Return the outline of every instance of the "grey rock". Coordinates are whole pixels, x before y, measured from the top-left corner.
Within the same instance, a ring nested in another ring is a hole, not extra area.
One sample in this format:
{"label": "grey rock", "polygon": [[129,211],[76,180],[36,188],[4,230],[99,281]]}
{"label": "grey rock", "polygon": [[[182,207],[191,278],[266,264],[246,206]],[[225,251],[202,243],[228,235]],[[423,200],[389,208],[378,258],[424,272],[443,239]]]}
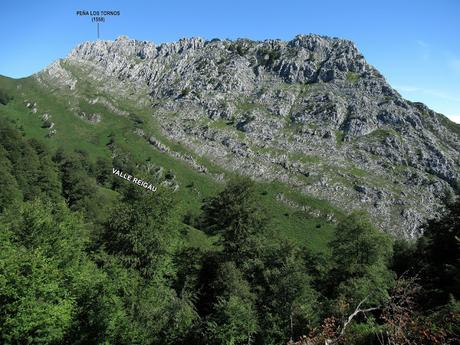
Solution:
{"label": "grey rock", "polygon": [[[156,45],[150,42],[133,40],[123,36],[114,41],[86,42],[75,48],[67,58],[54,63],[35,77],[44,84],[70,93],[76,98],[85,97],[78,92],[80,83],[89,83],[103,95],[90,101],[101,104],[117,115],[130,115],[123,107],[123,100],[134,102],[145,109],[149,107],[162,135],[186,148],[192,154],[186,155],[174,151],[154,136],[146,136],[148,128],[139,134],[151,143],[154,148],[186,162],[199,171],[209,174],[207,168],[196,162],[201,155],[227,171],[234,171],[261,181],[282,181],[297,191],[328,201],[335,206],[347,210],[366,208],[377,225],[383,230],[405,237],[417,236],[418,226],[441,210],[445,196],[452,193],[460,178],[460,140],[458,128],[442,115],[434,112],[422,104],[405,101],[367,61],[351,41],[316,35],[300,35],[289,41],[274,40],[252,41],[246,39],[209,41],[198,38],[181,39],[177,42]],[[303,208],[280,196],[279,200],[297,208]],[[307,210],[316,217],[319,210]],[[224,175],[211,175],[221,181]]]}

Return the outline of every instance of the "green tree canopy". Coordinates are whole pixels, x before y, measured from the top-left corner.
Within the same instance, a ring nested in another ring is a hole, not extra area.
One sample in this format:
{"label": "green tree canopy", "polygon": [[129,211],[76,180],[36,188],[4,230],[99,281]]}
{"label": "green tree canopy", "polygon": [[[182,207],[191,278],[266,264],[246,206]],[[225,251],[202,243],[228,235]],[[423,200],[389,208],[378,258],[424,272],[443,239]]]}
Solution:
{"label": "green tree canopy", "polygon": [[454,203],[450,204],[447,208],[443,216],[428,221],[425,227],[423,236],[417,242],[416,255],[418,259],[418,264],[423,283],[426,289],[429,293],[430,305],[446,304],[451,296],[458,300],[460,299],[460,198]]}
{"label": "green tree canopy", "polygon": [[215,197],[206,200],[202,208],[201,226],[208,232],[213,234],[217,233],[221,234],[223,247],[228,259],[233,261],[240,265],[248,258],[253,257],[261,247],[259,241],[267,223],[266,212],[261,205],[257,195],[254,183],[248,179],[234,179],[229,182],[224,190]]}
{"label": "green tree canopy", "polygon": [[164,274],[169,275],[173,274],[172,254],[178,244],[178,228],[175,215],[174,200],[169,189],[160,189],[155,192],[145,192],[141,198],[131,201],[119,201],[106,224],[104,236],[104,244],[109,253],[119,256],[127,267],[135,268],[145,276],[149,277],[155,274]]}
{"label": "green tree canopy", "polygon": [[377,230],[370,222],[365,213],[357,212],[352,214],[339,223],[336,229],[334,238],[330,243],[332,258],[332,269],[329,282],[335,294],[346,296],[351,308],[365,298],[368,304],[379,304],[387,298],[387,291],[394,277],[387,267],[392,251],[392,244],[388,236]]}

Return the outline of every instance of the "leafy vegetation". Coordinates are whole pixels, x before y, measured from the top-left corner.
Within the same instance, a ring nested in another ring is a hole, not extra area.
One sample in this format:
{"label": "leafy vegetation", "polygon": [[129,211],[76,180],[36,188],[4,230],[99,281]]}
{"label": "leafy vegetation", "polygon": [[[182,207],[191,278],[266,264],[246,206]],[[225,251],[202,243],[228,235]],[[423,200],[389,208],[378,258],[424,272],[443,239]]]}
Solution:
{"label": "leafy vegetation", "polygon": [[290,159],[298,161],[303,163],[310,164],[317,164],[321,163],[321,157],[314,155],[309,155],[298,153],[292,153],[294,154],[290,154]]}
{"label": "leafy vegetation", "polygon": [[272,66],[276,60],[277,60],[281,57],[281,53],[278,49],[274,49],[262,48],[264,49],[260,49],[257,53],[257,58],[260,65],[265,66]]}
{"label": "leafy vegetation", "polygon": [[388,137],[393,136],[399,138],[400,138],[401,135],[393,129],[377,129],[368,134],[369,137],[374,138],[381,141],[386,139]]}
{"label": "leafy vegetation", "polygon": [[[459,292],[460,201],[450,206],[444,216],[427,223],[422,237],[414,243],[393,240],[375,229],[364,213],[343,214],[325,202],[292,192],[280,183],[257,183],[237,177],[222,186],[191,170],[186,165],[147,148],[145,141],[131,133],[133,122],[148,124],[148,115],[137,111],[136,118],[108,116],[103,108],[99,109],[111,128],[87,123],[70,114],[60,100],[48,99],[46,112],[63,116],[52,118],[58,128],[57,139],[42,141],[47,131],[36,117],[23,115],[26,110],[16,96],[5,106],[0,106],[0,242],[0,344],[285,344],[291,340],[300,344],[448,344],[458,341],[460,319]],[[336,216],[337,225],[293,209],[274,199],[281,193],[290,200]],[[111,175],[112,166],[155,182],[161,187],[153,193]],[[176,193],[163,182],[177,180],[183,187]],[[29,91],[42,101],[47,97],[32,87]],[[83,136],[93,137],[94,142],[72,142]],[[162,166],[170,167],[169,171],[159,175]]]}
{"label": "leafy vegetation", "polygon": [[0,104],[6,105],[12,98],[7,94],[4,90],[0,89]]}
{"label": "leafy vegetation", "polygon": [[439,118],[441,122],[445,127],[450,129],[453,132],[460,136],[460,126],[459,124],[452,121],[446,117],[444,116],[439,116]]}
{"label": "leafy vegetation", "polygon": [[357,73],[353,72],[348,72],[346,76],[346,80],[349,82],[353,83],[357,83],[359,81],[360,77],[361,76]]}
{"label": "leafy vegetation", "polygon": [[237,54],[241,56],[245,56],[248,52],[251,47],[251,43],[249,40],[245,39],[239,39],[233,42],[228,46],[228,50],[232,52],[236,52]]}
{"label": "leafy vegetation", "polygon": [[336,143],[339,147],[343,143],[345,138],[345,134],[344,132],[340,130],[336,130],[335,133]]}

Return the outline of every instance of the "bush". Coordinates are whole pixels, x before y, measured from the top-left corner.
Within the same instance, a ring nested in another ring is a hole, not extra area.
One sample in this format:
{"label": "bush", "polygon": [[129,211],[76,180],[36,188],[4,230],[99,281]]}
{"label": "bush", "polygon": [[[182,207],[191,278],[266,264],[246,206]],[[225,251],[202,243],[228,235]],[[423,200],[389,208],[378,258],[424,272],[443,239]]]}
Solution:
{"label": "bush", "polygon": [[267,49],[263,48],[265,49],[260,49],[257,54],[258,61],[260,65],[265,66],[269,66],[273,65],[273,63],[281,57],[281,54],[279,50],[269,49]]}
{"label": "bush", "polygon": [[6,105],[11,99],[12,101],[12,97],[5,92],[5,91],[0,89],[0,103],[4,105]]}

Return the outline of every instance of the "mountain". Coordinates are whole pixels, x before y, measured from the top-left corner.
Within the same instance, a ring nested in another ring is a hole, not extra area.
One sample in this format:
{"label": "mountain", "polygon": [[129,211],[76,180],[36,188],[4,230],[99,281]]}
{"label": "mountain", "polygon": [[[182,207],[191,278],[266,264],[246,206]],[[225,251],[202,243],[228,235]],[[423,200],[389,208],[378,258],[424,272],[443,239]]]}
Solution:
{"label": "mountain", "polygon": [[[98,128],[104,128],[104,134],[120,119],[130,119],[134,125],[122,128],[128,141],[148,143],[151,150],[184,163],[191,169],[218,183],[235,174],[248,176],[260,182],[279,186],[273,197],[282,205],[332,223],[341,212],[347,213],[354,209],[365,209],[379,228],[397,236],[414,237],[420,224],[440,211],[445,201],[450,199],[460,186],[460,126],[422,104],[409,102],[401,97],[375,68],[367,63],[352,41],[315,35],[300,35],[289,41],[274,40],[254,41],[244,39],[228,40],[192,38],[159,45],[150,42],[133,40],[124,36],[112,41],[85,42],[77,47],[65,58],[55,62],[20,85],[9,88],[19,102],[41,121],[49,141],[75,136],[77,143],[84,147],[97,141]],[[85,123],[85,131],[60,120],[63,112],[71,113],[78,121]],[[59,100],[59,106],[50,111],[44,111],[50,100],[45,97]],[[39,92],[43,101],[32,98]],[[187,187],[178,183],[176,188],[183,189]],[[111,149],[112,158],[119,153]]]}

